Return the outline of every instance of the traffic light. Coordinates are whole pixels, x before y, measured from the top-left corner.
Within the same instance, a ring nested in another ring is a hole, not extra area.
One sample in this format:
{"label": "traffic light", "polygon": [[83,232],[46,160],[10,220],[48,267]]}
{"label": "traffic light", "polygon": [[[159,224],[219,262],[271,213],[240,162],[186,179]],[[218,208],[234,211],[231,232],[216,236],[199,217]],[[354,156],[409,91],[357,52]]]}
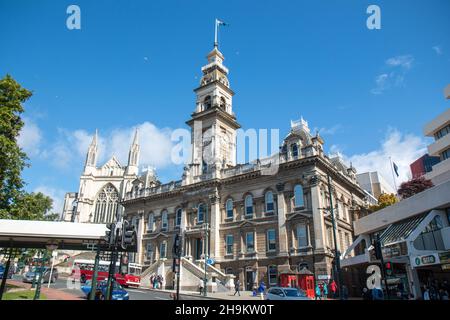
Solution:
{"label": "traffic light", "polygon": [[375,240],[373,246],[374,246],[375,256],[377,260],[381,260],[382,258],[382,249],[381,244],[379,240]]}
{"label": "traffic light", "polygon": [[115,240],[115,230],[116,228],[115,223],[110,223],[106,225],[107,229],[106,234],[104,238],[107,243],[112,246],[114,244]]}
{"label": "traffic light", "polygon": [[393,267],[391,262],[386,262],[384,266],[385,266],[385,270],[386,274],[387,275],[389,276],[393,274]]}
{"label": "traffic light", "polygon": [[122,227],[122,238],[121,245],[124,250],[129,249],[127,250],[133,251],[137,251],[136,244],[136,234],[135,230],[134,225],[132,225],[126,220],[124,220]]}

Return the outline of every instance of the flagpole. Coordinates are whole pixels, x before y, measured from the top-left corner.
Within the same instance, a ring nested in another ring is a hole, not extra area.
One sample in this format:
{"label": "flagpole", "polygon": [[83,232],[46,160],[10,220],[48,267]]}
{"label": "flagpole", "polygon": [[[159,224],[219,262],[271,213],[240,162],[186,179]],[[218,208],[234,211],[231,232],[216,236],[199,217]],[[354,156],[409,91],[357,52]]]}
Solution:
{"label": "flagpole", "polygon": [[217,35],[218,31],[218,20],[216,17],[215,22],[215,34],[214,43],[214,47],[218,47],[218,33]]}
{"label": "flagpole", "polygon": [[394,185],[395,189],[396,195],[398,194],[397,190],[397,186],[395,177],[393,165],[392,161],[391,156],[389,158],[390,162],[391,170],[393,178]]}

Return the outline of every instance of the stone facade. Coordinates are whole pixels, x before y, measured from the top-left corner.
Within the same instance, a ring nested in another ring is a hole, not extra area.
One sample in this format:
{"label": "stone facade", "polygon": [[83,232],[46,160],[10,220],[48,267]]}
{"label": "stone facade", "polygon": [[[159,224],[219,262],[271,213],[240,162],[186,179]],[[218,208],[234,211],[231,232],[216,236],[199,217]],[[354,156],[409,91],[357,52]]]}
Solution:
{"label": "stone facade", "polygon": [[236,164],[236,130],[240,127],[232,110],[232,92],[227,78],[228,70],[223,64],[224,58],[216,46],[208,56],[208,64],[202,68],[203,76],[199,88],[195,89],[197,96],[196,109],[187,123],[192,129],[192,159],[185,169],[182,180],[164,184],[157,183],[149,188],[141,184],[136,189],[127,193],[123,203],[126,219],[134,221],[138,231],[138,253],[133,257],[135,261],[148,267],[144,274],[158,273],[165,276],[165,287],[172,287],[172,247],[175,234],[179,233],[183,238],[181,288],[197,288],[197,283],[191,279],[201,280],[205,257],[214,259],[214,264],[207,267],[207,277],[211,288],[218,285],[214,280],[218,277],[220,284],[231,286],[229,274],[239,278],[244,288],[249,289],[262,280],[268,285],[277,285],[279,273],[307,268],[321,279],[332,276],[332,265],[334,250],[329,196],[328,175],[331,182],[332,198],[337,227],[336,234],[340,252],[344,251],[353,241],[353,220],[357,218],[361,207],[365,205],[365,194],[356,181],[356,170],[345,166],[339,157],[331,158],[323,153],[323,140],[318,134],[312,135],[305,120],[291,122],[291,129],[280,148],[280,152],[267,159],[262,159],[246,164]]}

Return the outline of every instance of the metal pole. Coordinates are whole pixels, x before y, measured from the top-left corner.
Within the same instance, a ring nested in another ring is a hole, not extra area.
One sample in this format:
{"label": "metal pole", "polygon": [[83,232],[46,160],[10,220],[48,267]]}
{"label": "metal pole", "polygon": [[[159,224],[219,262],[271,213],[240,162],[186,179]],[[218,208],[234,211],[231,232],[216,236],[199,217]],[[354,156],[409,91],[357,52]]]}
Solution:
{"label": "metal pole", "polygon": [[97,250],[95,258],[93,274],[91,285],[91,290],[89,298],[89,300],[95,300],[96,291],[97,285],[98,269],[100,257],[100,248],[98,244],[97,246]]}
{"label": "metal pole", "polygon": [[53,251],[52,254],[52,263],[50,271],[49,279],[48,284],[48,288],[50,288],[51,281],[52,277],[52,274],[54,266],[55,255],[56,251]]}
{"label": "metal pole", "polygon": [[44,250],[44,252],[41,264],[39,271],[39,276],[37,281],[35,295],[33,300],[38,300],[40,297],[41,285],[43,281],[43,271],[45,266],[45,262],[47,257],[47,250]]}
{"label": "metal pole", "polygon": [[106,295],[105,300],[111,300],[112,295],[112,291],[113,291],[111,287],[112,283],[112,278],[114,273],[116,261],[116,247],[114,246],[113,250],[111,253],[111,258],[109,271],[108,275],[107,286],[107,291]]}
{"label": "metal pole", "polygon": [[391,169],[392,174],[393,178],[394,185],[395,189],[396,195],[398,195],[397,185],[396,183],[396,179],[394,174],[394,170],[393,163],[391,157],[389,157]]}
{"label": "metal pole", "polygon": [[13,249],[14,248],[10,247],[8,259],[4,269],[4,271],[0,288],[0,300],[2,300],[3,295],[6,285],[6,281],[9,273],[11,258],[13,253]]}
{"label": "metal pole", "polygon": [[214,47],[218,47],[218,22],[216,18],[215,21],[215,34],[214,43]]}
{"label": "metal pole", "polygon": [[328,188],[330,200],[330,210],[332,222],[333,237],[335,246],[335,264],[337,276],[339,291],[339,296],[340,300],[343,300],[342,289],[342,282],[340,266],[340,253],[338,249],[338,245],[336,235],[336,225],[335,221],[333,204],[332,195],[331,179],[329,173],[327,175],[328,184]]}
{"label": "metal pole", "polygon": [[[383,276],[386,289],[387,300],[390,300],[389,288],[388,288],[386,271],[385,269],[384,260],[382,252],[381,252],[381,256],[380,257],[382,274]],[[378,243],[379,247],[381,250],[382,251],[381,246],[379,235],[378,233],[376,239],[376,240]]]}

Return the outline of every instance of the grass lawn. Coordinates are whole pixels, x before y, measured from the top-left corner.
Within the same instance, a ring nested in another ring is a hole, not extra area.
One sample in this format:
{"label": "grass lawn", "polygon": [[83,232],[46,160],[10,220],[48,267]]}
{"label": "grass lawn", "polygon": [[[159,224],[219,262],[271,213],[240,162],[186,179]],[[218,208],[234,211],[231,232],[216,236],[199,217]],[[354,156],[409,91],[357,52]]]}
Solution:
{"label": "grass lawn", "polygon": [[[35,294],[35,290],[34,289],[32,290],[24,290],[12,292],[5,292],[3,296],[3,300],[33,300]],[[46,298],[41,292],[40,296],[40,300],[46,300]]]}

